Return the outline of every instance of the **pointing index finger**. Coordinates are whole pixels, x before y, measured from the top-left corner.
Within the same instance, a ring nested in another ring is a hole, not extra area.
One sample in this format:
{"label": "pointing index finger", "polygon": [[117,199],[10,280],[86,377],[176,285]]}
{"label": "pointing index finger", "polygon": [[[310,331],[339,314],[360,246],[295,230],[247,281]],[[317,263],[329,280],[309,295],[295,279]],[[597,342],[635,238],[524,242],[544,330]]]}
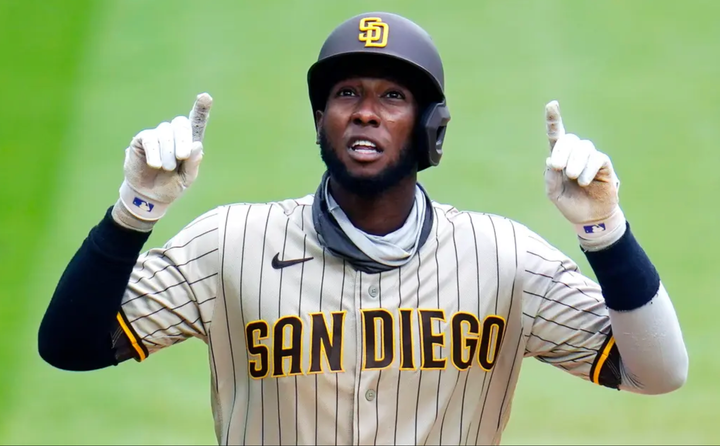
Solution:
{"label": "pointing index finger", "polygon": [[207,93],[202,93],[198,95],[189,116],[189,120],[191,124],[192,132],[192,141],[203,141],[204,134],[213,100],[211,96]]}
{"label": "pointing index finger", "polygon": [[559,105],[558,101],[554,100],[547,104],[545,108],[546,120],[546,130],[551,152],[555,145],[555,144],[560,137],[565,134],[565,131],[560,113]]}

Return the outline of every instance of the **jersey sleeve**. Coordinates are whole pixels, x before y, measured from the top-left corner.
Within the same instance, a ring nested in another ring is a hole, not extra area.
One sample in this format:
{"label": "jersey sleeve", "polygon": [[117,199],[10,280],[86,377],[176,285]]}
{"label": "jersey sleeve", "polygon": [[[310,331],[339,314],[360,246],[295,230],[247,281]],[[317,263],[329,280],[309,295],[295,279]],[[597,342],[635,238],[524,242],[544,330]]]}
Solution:
{"label": "jersey sleeve", "polygon": [[215,209],[204,214],[192,221],[162,247],[150,249],[139,256],[133,270],[117,316],[118,330],[114,337],[115,348],[123,348],[129,352],[129,356],[141,361],[154,352],[193,337],[198,338],[207,343],[207,336],[212,317],[216,295],[219,266],[218,251],[218,225],[219,211]]}
{"label": "jersey sleeve", "polygon": [[532,357],[596,384],[618,389],[621,380],[619,352],[613,338],[609,313],[604,301],[600,286],[594,281],[581,273],[575,262],[536,234],[528,231],[526,244],[527,248],[523,276],[523,317],[525,322],[527,339],[525,357]]}

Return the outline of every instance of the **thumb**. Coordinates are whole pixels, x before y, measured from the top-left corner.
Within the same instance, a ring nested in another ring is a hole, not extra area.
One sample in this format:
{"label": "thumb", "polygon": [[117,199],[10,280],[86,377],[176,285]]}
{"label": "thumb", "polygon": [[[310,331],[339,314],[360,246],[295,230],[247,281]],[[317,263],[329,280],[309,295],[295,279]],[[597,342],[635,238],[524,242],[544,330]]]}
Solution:
{"label": "thumb", "polygon": [[133,147],[131,146],[125,149],[124,171],[125,177],[133,184],[137,186],[142,179],[149,176],[151,171],[157,171],[147,165],[145,154],[138,151]]}
{"label": "thumb", "polygon": [[553,201],[558,199],[562,193],[563,171],[560,171],[547,167],[544,174],[545,180],[545,187],[547,197]]}
{"label": "thumb", "polygon": [[204,155],[202,142],[198,141],[193,142],[193,143],[190,155],[188,159],[182,162],[181,172],[180,172],[186,187],[190,185],[196,178]]}

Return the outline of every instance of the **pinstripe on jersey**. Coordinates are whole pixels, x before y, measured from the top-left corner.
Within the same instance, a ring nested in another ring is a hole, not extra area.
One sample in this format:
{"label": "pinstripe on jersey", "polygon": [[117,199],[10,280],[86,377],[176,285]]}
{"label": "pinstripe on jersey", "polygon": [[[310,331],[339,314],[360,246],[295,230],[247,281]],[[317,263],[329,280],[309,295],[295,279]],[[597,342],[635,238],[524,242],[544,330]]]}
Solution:
{"label": "pinstripe on jersey", "polygon": [[[580,274],[570,259],[522,225],[505,218],[460,210],[434,202],[435,221],[431,235],[410,264],[377,275],[358,272],[347,262],[328,253],[318,242],[311,217],[312,194],[301,199],[265,204],[238,204],[219,207],[196,219],[161,249],[152,249],[139,258],[123,301],[121,316],[126,319],[128,336],[139,341],[138,359],[193,336],[208,343],[216,433],[220,444],[498,444],[508,417],[523,357],[534,357],[582,378],[602,384],[607,355],[613,348],[609,318],[598,285]],[[276,270],[271,264],[275,255],[281,260],[312,259]]]}

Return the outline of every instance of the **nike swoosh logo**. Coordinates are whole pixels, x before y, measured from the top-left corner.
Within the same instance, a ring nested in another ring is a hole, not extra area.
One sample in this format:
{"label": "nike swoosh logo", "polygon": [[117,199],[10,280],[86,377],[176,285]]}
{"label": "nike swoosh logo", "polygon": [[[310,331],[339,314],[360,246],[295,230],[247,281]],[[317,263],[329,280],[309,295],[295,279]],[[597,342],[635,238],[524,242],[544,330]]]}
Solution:
{"label": "nike swoosh logo", "polygon": [[280,269],[312,260],[313,257],[302,258],[298,259],[286,260],[279,260],[279,252],[273,258],[271,264],[274,269]]}

